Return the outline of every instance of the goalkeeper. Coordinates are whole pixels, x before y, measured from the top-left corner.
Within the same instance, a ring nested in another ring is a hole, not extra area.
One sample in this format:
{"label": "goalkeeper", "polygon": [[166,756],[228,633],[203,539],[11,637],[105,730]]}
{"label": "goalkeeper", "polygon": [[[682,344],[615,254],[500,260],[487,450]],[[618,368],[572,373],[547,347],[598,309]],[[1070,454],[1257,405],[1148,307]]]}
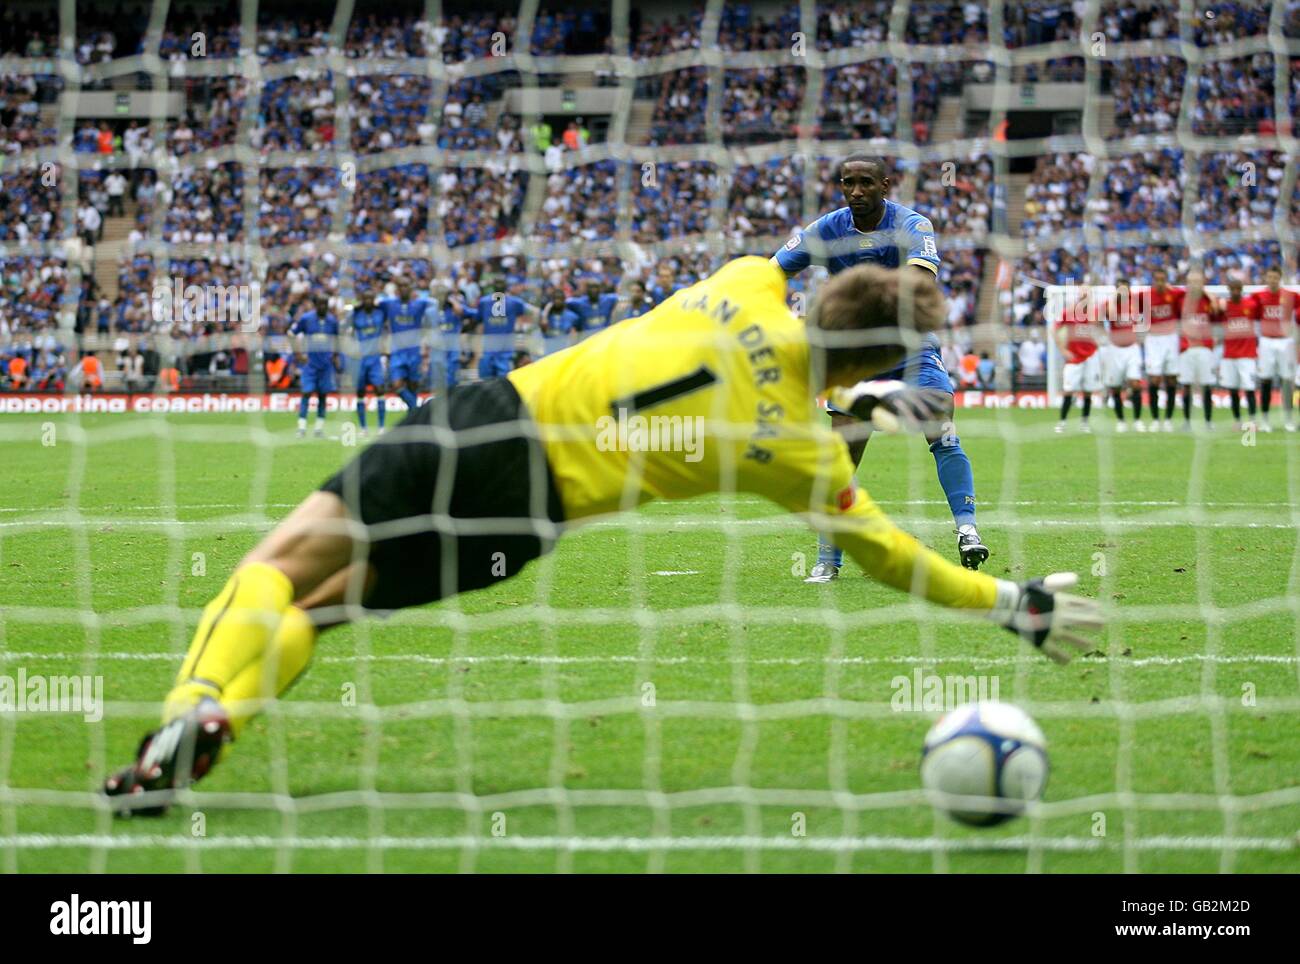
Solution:
{"label": "goalkeeper", "polygon": [[936,284],[919,273],[859,265],[830,279],[805,323],[787,309],[785,274],[762,257],[740,258],[649,312],[501,378],[459,386],[425,404],[306,499],[245,558],[204,613],[163,713],[163,727],[144,738],[135,761],[104,784],[119,813],[162,813],[176,788],[204,775],[251,717],[304,671],[320,630],[363,615],[427,603],[498,583],[550,549],[564,529],[656,499],[681,499],[721,491],[747,491],[767,497],[825,531],[875,579],[935,603],[985,614],[1062,662],[1069,647],[1092,648],[1085,634],[1101,625],[1095,603],[1057,591],[1074,580],[1068,573],[1018,584],[954,566],[894,526],[857,484],[845,442],[826,426],[815,396],[827,390],[837,406],[885,428],[936,418],[944,400],[896,382],[863,381],[896,366],[921,335],[941,324],[943,299]]}

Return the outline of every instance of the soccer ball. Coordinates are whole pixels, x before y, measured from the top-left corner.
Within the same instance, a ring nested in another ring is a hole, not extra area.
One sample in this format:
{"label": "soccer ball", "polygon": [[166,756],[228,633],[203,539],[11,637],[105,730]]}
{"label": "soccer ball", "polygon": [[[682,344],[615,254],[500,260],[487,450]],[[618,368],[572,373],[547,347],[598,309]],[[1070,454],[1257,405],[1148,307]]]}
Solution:
{"label": "soccer ball", "polygon": [[[1045,738],[1039,727],[1025,712],[1011,704],[987,701],[965,704],[944,715],[931,728],[924,741],[921,765],[921,779],[924,789],[957,796],[986,799],[986,806],[980,806],[978,801],[953,801],[950,805],[938,804],[953,819],[972,826],[993,826],[1022,813],[1025,802],[1041,798],[1047,781],[1048,767]],[[957,809],[964,805],[972,809]]]}

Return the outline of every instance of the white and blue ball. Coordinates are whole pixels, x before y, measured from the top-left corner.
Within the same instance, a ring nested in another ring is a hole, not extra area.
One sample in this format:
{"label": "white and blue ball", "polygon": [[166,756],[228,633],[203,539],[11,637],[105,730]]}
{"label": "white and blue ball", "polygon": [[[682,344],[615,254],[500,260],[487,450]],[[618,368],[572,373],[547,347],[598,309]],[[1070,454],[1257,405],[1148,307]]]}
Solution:
{"label": "white and blue ball", "polygon": [[940,718],[925,737],[921,766],[921,779],[924,789],[944,794],[984,800],[937,801],[936,805],[956,821],[975,826],[992,826],[1022,813],[1026,802],[1041,799],[1049,773],[1044,734],[1031,717],[1014,705],[993,701],[964,704]]}

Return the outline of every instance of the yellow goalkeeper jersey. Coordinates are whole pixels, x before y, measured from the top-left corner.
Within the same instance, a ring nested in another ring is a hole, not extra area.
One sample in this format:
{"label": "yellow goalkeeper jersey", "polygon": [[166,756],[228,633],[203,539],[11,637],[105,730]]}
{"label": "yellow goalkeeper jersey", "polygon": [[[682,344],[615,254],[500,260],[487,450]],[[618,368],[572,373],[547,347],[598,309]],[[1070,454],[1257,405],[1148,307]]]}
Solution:
{"label": "yellow goalkeeper jersey", "polygon": [[682,290],[645,315],[619,323],[570,348],[508,374],[536,422],[569,521],[630,508],[655,499],[682,499],[722,491],[753,492],[806,517],[815,528],[826,532],[872,576],[889,585],[956,608],[991,609],[995,600],[996,580],[949,563],[894,526],[857,482],[845,442],[833,432],[816,402],[805,323],[787,308],[785,274],[763,257],[746,257],[730,262],[706,280]]}

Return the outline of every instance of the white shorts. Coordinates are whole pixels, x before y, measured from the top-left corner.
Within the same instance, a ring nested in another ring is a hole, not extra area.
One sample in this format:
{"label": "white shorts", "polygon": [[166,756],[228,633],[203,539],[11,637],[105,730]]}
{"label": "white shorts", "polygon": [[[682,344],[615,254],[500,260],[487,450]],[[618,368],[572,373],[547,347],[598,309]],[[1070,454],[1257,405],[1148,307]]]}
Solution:
{"label": "white shorts", "polygon": [[1094,354],[1082,363],[1076,364],[1065,364],[1063,371],[1063,390],[1066,395],[1082,391],[1087,392],[1099,391],[1102,387],[1099,354]]}
{"label": "white shorts", "polygon": [[1145,341],[1145,358],[1147,374],[1152,376],[1173,375],[1177,372],[1179,350],[1179,337],[1177,333],[1147,335]]}
{"label": "white shorts", "polygon": [[1204,346],[1192,346],[1181,353],[1178,380],[1181,385],[1213,386],[1215,382],[1214,354],[1212,349]]}
{"label": "white shorts", "polygon": [[1256,386],[1256,358],[1224,358],[1220,364],[1220,387],[1230,389],[1254,390]]}
{"label": "white shorts", "polygon": [[1261,337],[1259,341],[1258,356],[1258,374],[1261,379],[1265,379],[1285,381],[1294,378],[1296,371],[1295,341],[1290,338]]}
{"label": "white shorts", "polygon": [[1142,377],[1142,358],[1140,345],[1136,344],[1125,346],[1110,345],[1106,348],[1104,365],[1106,385],[1111,388],[1120,388],[1133,381],[1140,381]]}

